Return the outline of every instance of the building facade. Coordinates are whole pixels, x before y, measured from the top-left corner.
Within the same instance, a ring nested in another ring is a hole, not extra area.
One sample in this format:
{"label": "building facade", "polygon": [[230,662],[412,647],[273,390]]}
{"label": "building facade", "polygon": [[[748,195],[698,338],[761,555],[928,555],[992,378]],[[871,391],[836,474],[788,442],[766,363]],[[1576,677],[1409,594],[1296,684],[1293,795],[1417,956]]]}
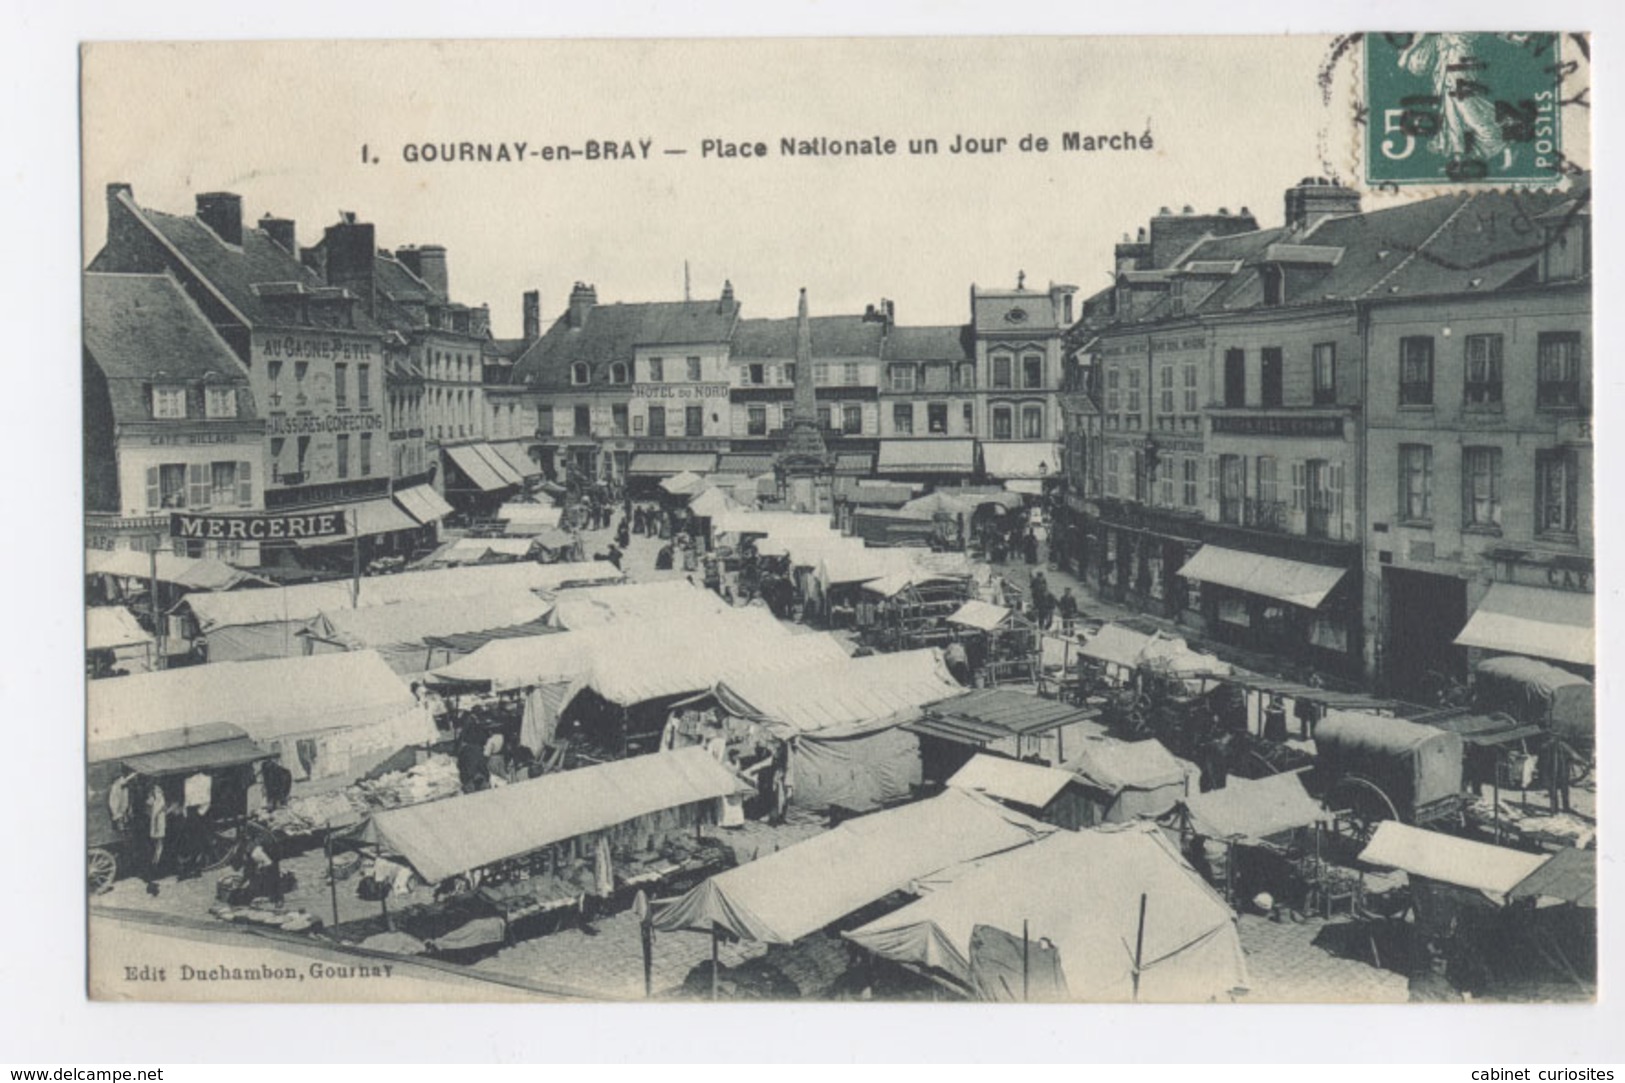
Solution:
{"label": "building facade", "polygon": [[83,380],[87,545],[98,549],[168,550],[184,556],[215,557],[250,566],[260,563],[255,543],[169,538],[169,516],[173,511],[242,513],[263,509],[262,462],[265,423],[258,418],[247,369],[198,308],[169,274],[84,274]]}

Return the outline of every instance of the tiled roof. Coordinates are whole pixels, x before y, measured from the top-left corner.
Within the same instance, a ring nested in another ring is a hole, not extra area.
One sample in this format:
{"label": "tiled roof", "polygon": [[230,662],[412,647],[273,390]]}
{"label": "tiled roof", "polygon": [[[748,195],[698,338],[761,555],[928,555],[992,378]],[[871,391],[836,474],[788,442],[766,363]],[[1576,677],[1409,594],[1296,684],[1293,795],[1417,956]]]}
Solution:
{"label": "tiled roof", "polygon": [[678,346],[728,342],[738,321],[739,304],[735,301],[709,301],[612,304],[591,307],[582,328],[571,327],[568,315],[562,316],[516,362],[512,382],[540,388],[569,388],[569,368],[578,361],[591,365],[593,386],[608,383],[608,366],[615,361],[631,363],[635,346]]}
{"label": "tiled roof", "polygon": [[925,361],[942,360],[965,361],[974,360],[975,354],[971,329],[963,324],[946,326],[892,327],[886,335],[885,356],[887,360],[904,361]]}
{"label": "tiled roof", "polygon": [[150,416],[141,385],[156,378],[185,383],[215,381],[236,385],[239,418],[255,417],[246,371],[231,349],[172,277],[166,274],[120,274],[86,273],[83,277],[83,343],[107,380],[117,421],[149,420]]}
{"label": "tiled roof", "polygon": [[[868,320],[856,315],[831,315],[810,318],[809,323],[812,356],[816,358],[847,357],[879,358],[885,331],[884,324],[877,320]],[[736,359],[754,359],[765,358],[793,360],[796,353],[796,318],[778,319],[744,319],[739,321],[733,337],[732,357]]]}
{"label": "tiled roof", "polygon": [[[324,280],[261,230],[244,225],[242,246],[229,245],[195,217],[183,217],[139,207],[127,195],[119,197],[137,218],[141,219],[203,277],[236,311],[252,324],[287,325],[290,321],[287,316],[270,308],[253,286],[265,283],[297,283],[310,291],[328,289]],[[380,329],[359,305],[354,305],[352,329],[376,332]],[[91,263],[91,271],[100,270],[101,255]],[[319,311],[311,306],[313,316]]]}

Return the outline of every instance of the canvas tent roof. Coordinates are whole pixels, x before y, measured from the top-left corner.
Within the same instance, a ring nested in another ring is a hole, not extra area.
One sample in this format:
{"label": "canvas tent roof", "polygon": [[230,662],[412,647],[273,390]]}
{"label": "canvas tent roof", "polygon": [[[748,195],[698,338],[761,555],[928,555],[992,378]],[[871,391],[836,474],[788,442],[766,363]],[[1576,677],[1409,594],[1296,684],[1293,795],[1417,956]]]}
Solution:
{"label": "canvas tent roof", "polygon": [[1188,796],[1182,803],[1195,832],[1211,838],[1223,840],[1234,839],[1257,841],[1282,832],[1312,825],[1330,817],[1322,805],[1308,795],[1299,772],[1286,772],[1259,779],[1231,778],[1222,789]]}
{"label": "canvas tent roof", "polygon": [[1493,898],[1502,899],[1548,860],[1547,855],[1533,854],[1455,837],[1414,827],[1395,821],[1382,821],[1358,859],[1366,864],[1402,870],[1408,874],[1482,892]]}
{"label": "canvas tent roof", "polygon": [[1132,668],[1140,663],[1141,653],[1154,638],[1114,623],[1108,623],[1102,627],[1078,649],[1084,655],[1102,661]]}
{"label": "canvas tent roof", "polygon": [[207,722],[228,721],[239,726],[257,741],[273,741],[286,735],[363,726],[397,717],[417,706],[412,693],[375,651],[361,651],[244,662],[221,662],[91,682],[88,687],[89,739],[92,743]]}
{"label": "canvas tent roof", "polygon": [[706,518],[713,518],[735,507],[735,503],[721,488],[709,487],[699,492],[690,500],[689,509],[693,515]]}
{"label": "canvas tent roof", "polygon": [[984,631],[994,631],[1013,613],[1010,609],[972,598],[947,618],[949,623]]}
{"label": "canvas tent roof", "polygon": [[497,518],[510,523],[530,523],[554,527],[558,526],[562,516],[562,509],[556,506],[537,503],[528,503],[510,502],[502,505],[497,512]]}
{"label": "canvas tent roof", "polygon": [[789,944],[891,893],[908,889],[914,881],[962,863],[1029,844],[1055,830],[987,799],[961,790],[950,790],[936,797],[850,820],[831,830],[705,880],[658,915],[655,924],[661,930],[711,931],[716,925],[742,940]]}
{"label": "canvas tent roof", "polygon": [[718,699],[739,715],[760,718],[796,733],[824,731],[892,718],[959,690],[959,686],[945,670],[938,651],[925,649],[827,662],[778,673],[743,669],[717,686]]}
{"label": "canvas tent roof", "polygon": [[515,537],[503,537],[489,538],[465,537],[456,539],[435,552],[425,563],[433,565],[463,565],[476,564],[493,556],[516,559],[523,559],[529,555],[533,546],[533,539],[527,536]]}
{"label": "canvas tent roof", "polygon": [[693,470],[685,470],[663,480],[659,483],[661,488],[672,495],[692,495],[704,487],[706,480]]}
{"label": "canvas tent roof", "polygon": [[154,637],[143,629],[133,614],[127,608],[120,606],[98,606],[87,609],[86,636],[86,650],[108,650],[154,643]]}
{"label": "canvas tent roof", "polygon": [[1151,789],[1180,783],[1191,773],[1191,765],[1173,755],[1158,740],[1124,741],[1107,737],[1087,737],[1065,767],[1096,788],[1112,794],[1128,789]]}
{"label": "canvas tent roof", "polygon": [[[498,591],[550,591],[571,583],[606,582],[622,579],[622,572],[606,562],[543,565],[527,562],[410,572],[361,578],[360,607]],[[351,606],[349,581],[330,581],[269,589],[193,594],[183,600],[206,635],[212,628],[311,620],[323,611]]]}
{"label": "canvas tent roof", "polygon": [[731,610],[731,606],[714,593],[681,579],[673,579],[641,583],[627,583],[601,587],[578,588],[556,596],[556,622],[567,629],[578,630],[607,624],[657,620],[663,621],[685,616],[700,618]]}
{"label": "canvas tent roof", "polygon": [[650,814],[731,794],[739,787],[738,779],[705,750],[693,747],[560,772],[504,787],[376,813],[353,836],[355,841],[377,845],[407,861],[425,881],[432,883],[579,836],[610,828]]}
{"label": "canvas tent roof", "polygon": [[217,747],[250,740],[242,728],[225,722],[208,722],[195,725],[152,730],[115,738],[93,738],[87,743],[86,762],[92,764],[110,762],[182,749]]}
{"label": "canvas tent roof", "polygon": [[720,533],[748,533],[787,536],[803,536],[809,534],[827,534],[833,530],[828,515],[788,512],[757,511],[745,509],[737,509],[713,521],[713,529]]}
{"label": "canvas tent roof", "polygon": [[1071,773],[1055,768],[992,755],[976,754],[946,782],[947,787],[977,792],[1001,801],[1018,803],[1036,809],[1043,809],[1069,784],[1075,780]]}
{"label": "canvas tent roof", "polygon": [[[214,558],[187,558],[168,553],[158,553],[156,557],[157,577],[160,582],[166,582],[195,591],[228,591],[245,584],[268,585],[268,580]],[[151,577],[152,569],[152,554],[130,550],[89,550],[86,554],[86,574],[100,574],[145,580]]]}
{"label": "canvas tent roof", "polygon": [[1587,666],[1595,664],[1595,634],[1592,595],[1500,583],[1494,583],[1455,641],[1459,645],[1533,656]]}
{"label": "canvas tent roof", "polygon": [[420,642],[431,636],[446,636],[537,622],[552,610],[552,603],[529,593],[485,593],[426,601],[324,611],[313,623],[313,631],[322,638],[337,642],[352,650]]}
{"label": "canvas tent roof", "polygon": [[836,549],[825,553],[819,563],[819,576],[824,583],[830,586],[879,579],[893,573],[908,572],[913,569],[914,560],[911,553],[902,549],[864,549]]}
{"label": "canvas tent roof", "polygon": [[1596,908],[1596,850],[1569,847],[1558,851],[1546,862],[1511,889],[1508,894],[1509,902],[1525,898],[1552,898],[1587,908]]}
{"label": "canvas tent roof", "polygon": [[915,902],[846,934],[846,938],[883,957],[943,972],[968,985],[970,981],[970,940],[975,926],[986,925],[1047,940],[1057,948],[1067,1000],[1096,1002],[1135,999],[1134,962],[1142,894],[1146,908],[1138,999],[1145,1001],[1206,1001],[1222,998],[1248,984],[1245,958],[1229,906],[1179,857],[1173,846],[1153,824],[1133,824],[1114,829],[1058,832],[1032,845],[988,858]]}
{"label": "canvas tent roof", "polygon": [[834,530],[821,534],[771,534],[757,542],[757,552],[764,556],[788,556],[791,567],[815,567],[828,552],[859,550],[865,548],[862,539],[844,536]]}

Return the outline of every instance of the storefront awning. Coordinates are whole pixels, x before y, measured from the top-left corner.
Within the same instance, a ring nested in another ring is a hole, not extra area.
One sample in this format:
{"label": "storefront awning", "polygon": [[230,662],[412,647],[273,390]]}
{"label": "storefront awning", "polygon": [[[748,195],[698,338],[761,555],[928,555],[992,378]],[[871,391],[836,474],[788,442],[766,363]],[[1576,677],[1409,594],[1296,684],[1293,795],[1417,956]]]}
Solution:
{"label": "storefront awning", "polygon": [[477,443],[469,446],[502,480],[505,484],[521,486],[524,482],[524,471],[515,468],[490,443]]}
{"label": "storefront awning", "polygon": [[708,474],[715,471],[718,457],[715,453],[673,453],[643,452],[634,455],[628,468],[628,476],[662,477],[687,472],[698,474]]}
{"label": "storefront awning", "polygon": [[1180,576],[1272,598],[1309,609],[1318,608],[1346,574],[1347,569],[1306,563],[1282,558],[1206,545],[1178,571]]}
{"label": "storefront awning", "polygon": [[343,536],[295,540],[295,545],[306,548],[349,544],[352,534],[359,536],[371,536],[409,530],[417,530],[421,524],[390,499],[376,499],[350,504],[302,510],[313,512],[332,512],[345,518],[347,533]]}
{"label": "storefront awning", "polygon": [[497,492],[519,483],[508,481],[482,456],[475,449],[475,445],[460,445],[445,448],[445,453],[474,486],[485,492]]}
{"label": "storefront awning", "polygon": [[1456,639],[1455,644],[1591,666],[1595,664],[1595,635],[1592,596],[1585,594],[1499,583],[1494,584]]}
{"label": "storefront awning", "polygon": [[543,472],[540,465],[532,459],[524,441],[506,441],[502,442],[494,442],[488,446],[510,467],[523,478],[538,476]]}
{"label": "storefront awning", "polygon": [[975,441],[967,439],[923,439],[919,440],[889,440],[881,442],[876,470],[877,474],[971,474],[975,469]]}
{"label": "storefront awning", "polygon": [[984,470],[989,477],[1002,480],[1015,479],[1040,479],[1059,475],[1061,461],[1059,445],[1051,442],[984,442],[982,449]]}
{"label": "storefront awning", "polygon": [[451,506],[430,486],[425,484],[411,487],[398,491],[393,494],[397,503],[420,524],[427,525],[438,521],[452,512]]}
{"label": "storefront awning", "polygon": [[841,452],[836,454],[835,471],[836,476],[851,477],[859,477],[868,476],[873,471],[874,459],[873,454],[852,452]]}

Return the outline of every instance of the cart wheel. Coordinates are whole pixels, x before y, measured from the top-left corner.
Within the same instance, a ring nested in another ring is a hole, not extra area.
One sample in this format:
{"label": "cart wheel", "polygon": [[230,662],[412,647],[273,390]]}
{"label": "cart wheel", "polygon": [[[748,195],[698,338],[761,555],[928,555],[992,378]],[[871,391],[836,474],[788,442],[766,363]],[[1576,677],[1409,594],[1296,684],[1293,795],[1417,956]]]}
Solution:
{"label": "cart wheel", "polygon": [[1133,706],[1126,713],[1126,720],[1131,733],[1138,735],[1143,735],[1149,733],[1149,724],[1148,715],[1139,706]]}
{"label": "cart wheel", "polygon": [[1392,802],[1379,786],[1359,776],[1348,776],[1338,781],[1327,794],[1326,805],[1338,813],[1338,820],[1348,824],[1354,837],[1362,841],[1369,840],[1379,822],[1386,820],[1399,820],[1398,812]]}
{"label": "cart wheel", "polygon": [[1571,786],[1579,785],[1591,774],[1594,767],[1594,761],[1578,752],[1574,752],[1568,759],[1568,781]]}
{"label": "cart wheel", "polygon": [[93,848],[88,851],[87,885],[91,894],[101,894],[111,890],[118,871],[116,856],[110,851],[103,848]]}

